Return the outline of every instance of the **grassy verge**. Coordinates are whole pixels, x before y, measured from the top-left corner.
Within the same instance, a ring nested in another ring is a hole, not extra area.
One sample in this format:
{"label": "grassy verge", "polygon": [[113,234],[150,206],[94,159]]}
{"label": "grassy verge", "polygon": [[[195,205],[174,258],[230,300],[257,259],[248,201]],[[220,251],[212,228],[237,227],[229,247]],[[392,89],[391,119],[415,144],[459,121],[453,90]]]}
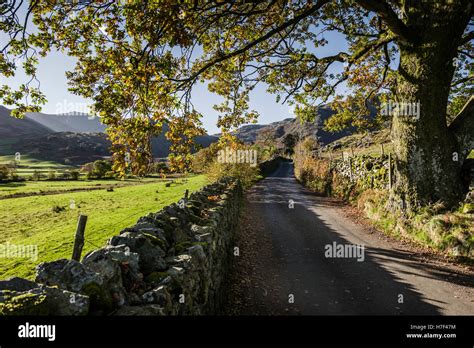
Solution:
{"label": "grassy verge", "polygon": [[442,206],[435,204],[423,207],[416,212],[410,212],[406,215],[395,213],[386,209],[388,197],[388,192],[384,190],[373,190],[369,189],[364,191],[358,196],[357,203],[358,208],[364,211],[366,215],[370,220],[378,229],[387,234],[399,238],[405,238],[414,241],[421,245],[430,247],[469,262],[473,262],[474,230],[474,218],[473,214],[464,214],[461,208],[447,212]]}
{"label": "grassy verge", "polygon": [[336,197],[341,199],[365,212],[372,224],[385,233],[400,238],[407,238],[421,245],[429,247],[470,262],[474,259],[474,214],[465,207],[469,204],[461,204],[456,208],[448,210],[439,204],[434,204],[422,207],[415,212],[407,212],[401,213],[388,208],[388,169],[387,157],[364,155],[352,157],[350,161],[334,160],[330,162],[325,158],[314,158],[306,154],[296,152],[294,161],[295,165],[295,175],[302,184],[320,194]]}
{"label": "grassy verge", "polygon": [[105,190],[66,193],[53,195],[39,195],[35,196],[0,200],[0,244],[27,245],[38,246],[38,260],[33,260],[29,258],[0,258],[0,279],[16,276],[30,278],[34,277],[34,267],[41,262],[54,260],[60,258],[70,258],[72,250],[74,234],[78,215],[83,213],[89,217],[86,229],[86,241],[83,254],[102,246],[108,238],[116,234],[122,229],[136,222],[138,218],[150,212],[155,212],[167,205],[180,199],[186,189],[194,191],[205,185],[206,181],[205,176],[194,176],[186,179],[176,180],[174,185],[166,187],[164,182],[155,182],[139,185],[117,188],[112,193]]}

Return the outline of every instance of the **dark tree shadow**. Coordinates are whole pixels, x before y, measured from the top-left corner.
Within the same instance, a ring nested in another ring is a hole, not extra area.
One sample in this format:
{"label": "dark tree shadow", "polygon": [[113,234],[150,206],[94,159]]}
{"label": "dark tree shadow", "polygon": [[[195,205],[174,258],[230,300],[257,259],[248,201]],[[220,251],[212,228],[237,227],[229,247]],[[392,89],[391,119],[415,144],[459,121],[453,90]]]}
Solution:
{"label": "dark tree shadow", "polygon": [[[339,245],[352,244],[333,226],[339,222],[318,212],[318,206],[327,206],[327,200],[317,196],[297,183],[293,176],[291,163],[283,163],[276,172],[254,186],[247,196],[250,207],[261,219],[264,226],[272,241],[272,255],[274,268],[262,272],[272,272],[268,279],[274,279],[265,291],[272,293],[279,300],[269,303],[267,297],[255,300],[267,301],[266,306],[273,306],[271,313],[278,312],[282,314],[337,315],[441,315],[439,306],[432,302],[442,304],[442,301],[428,298],[411,284],[400,278],[400,274],[410,274],[444,280],[448,279],[458,284],[472,286],[472,279],[462,274],[455,274],[441,267],[419,262],[410,258],[406,251],[375,248],[365,246],[364,260],[360,262],[355,258],[329,258],[325,256],[326,246],[335,243]],[[398,262],[402,270],[394,272],[388,268],[387,263]],[[289,294],[294,296],[294,304],[287,303]],[[288,206],[290,198],[295,202],[293,209]],[[427,275],[420,275],[420,266]]]}

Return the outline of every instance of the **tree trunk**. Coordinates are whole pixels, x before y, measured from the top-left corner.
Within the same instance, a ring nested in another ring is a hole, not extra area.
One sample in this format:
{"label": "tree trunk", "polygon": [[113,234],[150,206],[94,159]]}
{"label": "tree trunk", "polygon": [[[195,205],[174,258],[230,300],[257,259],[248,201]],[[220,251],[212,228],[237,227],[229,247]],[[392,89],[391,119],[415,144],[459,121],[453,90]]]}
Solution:
{"label": "tree trunk", "polygon": [[446,114],[449,93],[454,71],[453,60],[456,56],[459,43],[469,20],[469,11],[457,1],[418,1],[409,9],[407,23],[410,27],[414,28],[419,38],[410,43],[404,42],[399,43],[400,55],[399,77],[397,83],[397,102],[419,105],[419,115],[394,115],[392,126],[392,134],[395,156],[395,180],[391,195],[392,203],[403,210],[413,210],[418,206],[441,201],[448,207],[458,202],[462,192],[460,171],[463,157],[459,155],[467,149],[460,149],[454,133],[447,127]]}

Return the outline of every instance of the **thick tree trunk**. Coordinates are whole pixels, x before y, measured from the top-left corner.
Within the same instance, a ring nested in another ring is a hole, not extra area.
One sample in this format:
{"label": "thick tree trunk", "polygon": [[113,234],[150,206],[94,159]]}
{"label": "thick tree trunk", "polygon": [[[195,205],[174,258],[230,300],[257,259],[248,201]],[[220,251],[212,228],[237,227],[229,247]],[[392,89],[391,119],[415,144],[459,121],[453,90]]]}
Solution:
{"label": "thick tree trunk", "polygon": [[418,206],[438,201],[443,201],[447,207],[459,202],[462,192],[460,171],[464,149],[460,149],[455,136],[446,124],[446,112],[450,87],[454,71],[453,59],[456,55],[456,51],[469,18],[464,7],[457,2],[420,1],[416,8],[411,8],[408,14],[408,24],[415,29],[419,37],[416,43],[399,43],[400,51],[400,60],[397,99],[398,103],[420,103],[419,115],[395,115],[392,124],[392,134],[395,156],[395,180],[392,192],[392,203],[403,209],[412,210]]}

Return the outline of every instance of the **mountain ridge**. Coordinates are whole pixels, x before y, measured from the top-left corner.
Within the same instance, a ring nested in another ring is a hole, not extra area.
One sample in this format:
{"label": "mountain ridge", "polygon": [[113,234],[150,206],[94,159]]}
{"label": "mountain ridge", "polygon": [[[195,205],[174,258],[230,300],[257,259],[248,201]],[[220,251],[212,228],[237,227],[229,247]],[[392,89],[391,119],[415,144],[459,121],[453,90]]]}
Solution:
{"label": "mountain ridge", "polygon": [[[0,155],[12,155],[17,152],[30,154],[40,159],[57,161],[63,163],[82,164],[106,156],[110,156],[110,142],[105,134],[106,126],[100,123],[99,118],[77,113],[59,115],[38,113],[27,113],[23,119],[17,119],[10,116],[11,110],[0,105],[0,151]],[[164,134],[168,131],[168,126],[164,124],[162,133],[152,138],[152,146],[153,156],[162,158],[168,156],[170,143]],[[212,142],[217,141],[216,137],[207,134],[196,138],[196,143],[204,147],[209,146]]]}
{"label": "mountain ridge", "polygon": [[[60,115],[37,113],[29,113],[22,119],[16,119],[10,116],[10,110],[0,105],[0,136],[2,136],[4,145],[0,141],[0,154],[13,154],[17,151],[31,154],[41,159],[76,164],[80,164],[106,156],[110,156],[110,142],[105,134],[106,126],[100,123],[100,119],[86,114],[73,113]],[[242,141],[247,144],[252,144],[264,142],[270,138],[280,149],[285,147],[285,138],[291,134],[296,139],[302,139],[308,137],[314,137],[323,146],[349,134],[349,131],[334,133],[327,132],[323,130],[324,122],[335,112],[327,107],[319,107],[313,122],[302,122],[297,118],[287,118],[267,124],[249,124],[241,127],[233,133]],[[164,158],[169,155],[170,141],[164,136],[169,127],[165,124],[162,133],[152,138],[152,151],[154,157]],[[217,140],[220,134],[207,135],[196,137],[196,143],[205,148]]]}
{"label": "mountain ridge", "polygon": [[[324,123],[330,116],[334,114],[334,111],[327,107],[323,106],[318,108],[313,122],[304,122],[297,118],[292,117],[270,123],[265,125],[257,124],[244,125],[236,131],[232,133],[240,140],[247,144],[252,144],[263,141],[269,137],[275,140],[277,147],[284,148],[284,140],[290,133],[297,139],[302,139],[308,137],[312,137],[318,140],[321,145],[326,145],[351,133],[351,130],[332,133],[324,130]],[[215,134],[216,137],[221,134]]]}

